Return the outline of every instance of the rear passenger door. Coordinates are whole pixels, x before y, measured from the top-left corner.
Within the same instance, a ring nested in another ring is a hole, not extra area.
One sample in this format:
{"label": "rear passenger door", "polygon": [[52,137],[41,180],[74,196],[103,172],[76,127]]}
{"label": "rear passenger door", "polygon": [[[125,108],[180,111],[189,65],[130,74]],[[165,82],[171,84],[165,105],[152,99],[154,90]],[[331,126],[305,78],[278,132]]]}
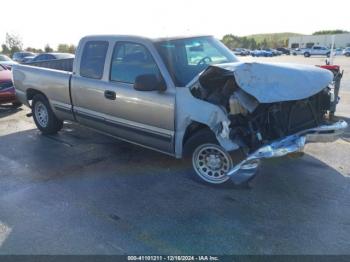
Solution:
{"label": "rear passenger door", "polygon": [[103,122],[104,118],[102,113],[106,104],[104,96],[104,92],[106,88],[105,82],[102,80],[103,76],[107,52],[109,45],[109,41],[89,41],[84,44],[82,53],[80,59],[80,66],[73,74],[71,82],[71,93],[73,105],[73,109],[77,121],[83,124],[90,126],[94,128],[103,130]]}

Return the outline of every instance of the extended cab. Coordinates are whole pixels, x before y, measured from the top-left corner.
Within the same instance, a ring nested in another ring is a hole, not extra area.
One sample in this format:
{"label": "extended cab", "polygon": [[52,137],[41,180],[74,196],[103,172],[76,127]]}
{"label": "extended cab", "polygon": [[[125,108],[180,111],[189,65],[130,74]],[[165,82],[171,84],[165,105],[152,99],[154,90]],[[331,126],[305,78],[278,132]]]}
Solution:
{"label": "extended cab", "polygon": [[31,108],[34,121],[43,134],[54,134],[62,128],[64,120],[73,121],[123,140],[168,154],[178,158],[189,157],[192,163],[195,177],[210,184],[222,184],[228,182],[241,183],[254,175],[261,159],[281,156],[302,150],[305,143],[313,141],[334,141],[348,125],[343,121],[332,123],[327,120],[327,113],[330,107],[332,74],[326,70],[314,66],[239,62],[232,52],[217,40],[209,36],[178,38],[151,39],[131,36],[87,36],[80,41],[71,71],[65,71],[45,68],[17,64],[13,69],[14,83],[19,100]]}

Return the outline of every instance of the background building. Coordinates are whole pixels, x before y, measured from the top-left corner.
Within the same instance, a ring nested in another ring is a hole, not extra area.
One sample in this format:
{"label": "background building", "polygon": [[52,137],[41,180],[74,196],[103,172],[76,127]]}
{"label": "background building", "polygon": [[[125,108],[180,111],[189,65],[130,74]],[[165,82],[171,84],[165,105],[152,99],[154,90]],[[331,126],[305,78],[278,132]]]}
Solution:
{"label": "background building", "polygon": [[[314,45],[319,45],[323,46],[330,47],[332,43],[332,35],[300,35],[302,36],[297,36],[289,37],[288,46],[290,48],[309,48],[313,46]],[[350,46],[350,33],[345,33],[343,34],[336,34],[335,37],[335,47],[337,48],[341,48],[345,47]]]}

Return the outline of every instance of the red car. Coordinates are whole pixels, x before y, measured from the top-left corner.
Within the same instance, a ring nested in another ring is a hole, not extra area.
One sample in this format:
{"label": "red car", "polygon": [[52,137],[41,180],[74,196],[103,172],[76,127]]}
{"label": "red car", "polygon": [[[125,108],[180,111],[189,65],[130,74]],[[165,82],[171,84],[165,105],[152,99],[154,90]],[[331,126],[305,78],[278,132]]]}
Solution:
{"label": "red car", "polygon": [[16,99],[15,89],[12,82],[11,75],[12,74],[10,70],[9,70],[5,67],[1,65],[0,66],[0,104],[11,103],[12,103],[12,105],[17,107],[22,105]]}

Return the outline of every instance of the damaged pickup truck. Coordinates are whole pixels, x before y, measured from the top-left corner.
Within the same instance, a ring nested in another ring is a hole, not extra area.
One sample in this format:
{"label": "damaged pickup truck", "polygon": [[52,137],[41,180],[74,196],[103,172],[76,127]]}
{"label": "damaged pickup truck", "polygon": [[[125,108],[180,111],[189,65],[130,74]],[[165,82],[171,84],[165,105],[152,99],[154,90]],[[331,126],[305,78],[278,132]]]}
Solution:
{"label": "damaged pickup truck", "polygon": [[43,134],[52,134],[57,132],[63,127],[63,121],[73,121],[120,139],[180,158],[184,157],[191,160],[193,167],[193,175],[202,181],[216,185],[232,182],[237,184],[246,181],[255,175],[261,159],[277,157],[301,151],[307,142],[325,142],[334,141],[348,125],[345,121],[331,122],[327,117],[330,106],[336,99],[332,93],[332,75],[329,71],[313,66],[239,62],[232,52],[217,40],[209,36],[177,38],[150,39],[141,37],[117,36],[86,36],[80,41],[72,67],[72,72],[57,70],[50,64],[50,68],[19,65],[13,66],[13,78],[18,98],[24,104],[31,107],[34,121]]}

